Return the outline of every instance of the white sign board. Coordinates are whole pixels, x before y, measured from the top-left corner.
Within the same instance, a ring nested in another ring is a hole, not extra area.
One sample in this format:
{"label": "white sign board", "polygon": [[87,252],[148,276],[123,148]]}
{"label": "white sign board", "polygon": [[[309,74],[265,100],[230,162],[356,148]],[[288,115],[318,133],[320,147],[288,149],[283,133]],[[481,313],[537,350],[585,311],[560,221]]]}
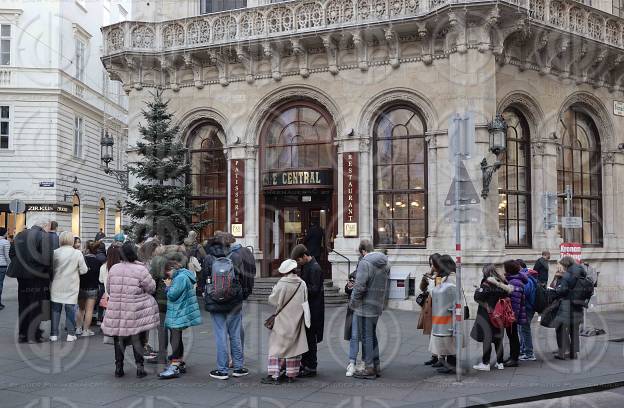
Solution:
{"label": "white sign board", "polygon": [[448,158],[451,163],[454,163],[457,154],[461,160],[470,159],[475,143],[475,116],[473,112],[467,112],[462,114],[456,113],[449,119],[448,129],[449,143],[449,154]]}
{"label": "white sign board", "polygon": [[619,116],[624,116],[624,102],[622,101],[620,101],[614,100],[614,104],[613,111],[614,115]]}
{"label": "white sign board", "polygon": [[562,228],[581,229],[583,221],[582,222],[582,217],[562,217],[561,220],[561,224]]}

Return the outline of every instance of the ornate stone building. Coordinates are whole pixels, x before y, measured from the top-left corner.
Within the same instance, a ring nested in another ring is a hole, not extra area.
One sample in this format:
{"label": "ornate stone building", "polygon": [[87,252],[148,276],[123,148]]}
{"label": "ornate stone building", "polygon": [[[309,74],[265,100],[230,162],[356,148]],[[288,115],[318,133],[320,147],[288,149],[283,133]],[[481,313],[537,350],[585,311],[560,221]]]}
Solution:
{"label": "ornate stone building", "polygon": [[[624,20],[612,14],[569,0],[450,1],[446,0],[297,0],[201,15],[200,2],[184,2],[168,15],[166,3],[151,3],[158,13],[134,3],[139,19],[103,27],[106,44],[102,61],[113,79],[121,80],[130,100],[130,144],[134,143],[144,102],[155,88],[165,89],[189,149],[193,170],[189,178],[196,200],[210,205],[206,216],[216,221],[212,229],[229,229],[255,250],[265,277],[305,234],[311,223],[319,223],[325,232],[325,246],[336,252],[322,251],[321,259],[334,282],[341,287],[357,260],[356,250],[359,239],[368,238],[388,251],[395,273],[408,272],[416,283],[428,268],[428,256],[435,252],[453,253],[455,246],[450,202],[453,168],[449,155],[449,126],[455,112],[473,112],[475,136],[471,157],[463,162],[477,195],[468,206],[468,222],[463,228],[464,282],[471,291],[483,264],[513,257],[533,262],[544,248],[558,256],[561,241],[583,243],[583,258],[601,271],[598,301],[602,309],[624,306],[624,280],[618,272],[624,265],[624,219],[617,214],[624,208],[623,126]],[[489,186],[483,184],[481,161],[496,162],[490,148],[488,124],[500,112],[508,125],[506,150],[497,156],[501,163]],[[545,226],[545,192],[559,195],[558,217],[565,216],[565,186],[572,187],[571,215],[583,218],[581,228],[566,230]],[[412,308],[412,299],[399,304]]]}

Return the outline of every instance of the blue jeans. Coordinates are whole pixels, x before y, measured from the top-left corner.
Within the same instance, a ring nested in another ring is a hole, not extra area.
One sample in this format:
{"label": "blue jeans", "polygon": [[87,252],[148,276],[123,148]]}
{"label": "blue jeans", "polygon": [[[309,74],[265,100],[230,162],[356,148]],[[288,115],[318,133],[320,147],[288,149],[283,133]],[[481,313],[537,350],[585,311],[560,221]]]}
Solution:
{"label": "blue jeans", "polygon": [[535,313],[531,312],[530,314],[527,314],[527,324],[521,325],[519,326],[520,342],[520,353],[530,357],[534,356],[533,348],[531,326],[531,322],[533,318]]}
{"label": "blue jeans", "polygon": [[354,314],[352,317],[352,325],[351,336],[349,346],[349,360],[354,363],[356,362],[359,350],[360,341],[358,325],[358,317]]}
{"label": "blue jeans", "polygon": [[66,322],[65,323],[68,335],[75,335],[76,330],[75,311],[76,305],[70,304],[63,304],[54,302],[50,302],[51,306],[51,323],[50,336],[59,336],[59,327],[61,312],[64,305],[65,310]]}
{"label": "blue jeans", "polygon": [[3,288],[3,283],[5,278],[7,267],[8,266],[0,266],[0,305],[1,303],[1,299]]}
{"label": "blue jeans", "polygon": [[372,317],[357,316],[358,320],[358,327],[362,344],[362,357],[367,368],[372,368],[379,364],[380,358],[378,341],[376,331],[378,316]]}
{"label": "blue jeans", "polygon": [[239,369],[243,368],[243,353],[241,336],[242,316],[241,310],[235,313],[211,313],[213,324],[213,329],[216,342],[217,354],[217,370],[224,373],[229,372],[228,365],[228,349],[227,340],[229,335],[229,346],[231,353],[234,369]]}

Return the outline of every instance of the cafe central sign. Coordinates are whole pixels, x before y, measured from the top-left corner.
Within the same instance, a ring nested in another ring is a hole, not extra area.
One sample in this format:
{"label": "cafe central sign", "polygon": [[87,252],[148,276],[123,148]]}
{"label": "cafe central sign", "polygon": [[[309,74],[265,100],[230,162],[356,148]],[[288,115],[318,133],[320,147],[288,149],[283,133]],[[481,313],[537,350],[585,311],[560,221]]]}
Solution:
{"label": "cafe central sign", "polygon": [[282,171],[270,172],[263,174],[263,187],[265,188],[306,186],[307,187],[329,187],[333,185],[332,174],[332,170],[303,170],[299,171]]}

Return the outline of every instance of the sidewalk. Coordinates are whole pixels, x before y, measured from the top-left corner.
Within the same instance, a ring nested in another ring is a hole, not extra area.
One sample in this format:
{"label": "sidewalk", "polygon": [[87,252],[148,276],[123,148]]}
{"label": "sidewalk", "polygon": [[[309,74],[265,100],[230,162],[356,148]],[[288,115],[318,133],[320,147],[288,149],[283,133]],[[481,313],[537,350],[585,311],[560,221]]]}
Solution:
{"label": "sidewalk", "polygon": [[[440,375],[422,363],[429,358],[428,339],[416,330],[417,313],[391,310],[385,312],[378,325],[382,363],[382,377],[375,381],[357,380],[344,377],[348,344],[342,338],[345,310],[341,308],[327,308],[325,338],[319,346],[319,377],[279,386],[261,385],[260,378],[266,374],[268,331],[261,323],[272,311],[267,305],[247,304],[244,314],[246,364],[251,374],[241,379],[221,381],[211,379],[208,374],[215,366],[215,348],[208,314],[204,315],[204,324],[186,334],[185,344],[188,373],[179,379],[164,381],[156,379],[157,365],[147,365],[150,375],[144,379],[135,379],[130,348],[126,351],[126,376],[120,380],[113,377],[114,363],[112,346],[103,344],[101,335],[71,343],[15,344],[17,305],[15,297],[15,280],[6,278],[4,301],[6,309],[0,312],[0,404],[2,408],[25,407],[186,407],[299,407],[304,408],[341,407],[466,407],[524,399],[552,393],[568,393],[575,389],[609,383],[624,382],[624,343],[608,342],[609,338],[624,338],[624,313],[589,314],[590,326],[605,328],[609,334],[600,337],[581,338],[581,361],[553,361],[552,353],[556,348],[553,330],[534,326],[535,348],[540,361],[522,363],[519,368],[483,372],[469,371],[461,384],[455,383],[455,377]],[[470,367],[480,359],[481,344],[468,340],[465,359],[465,367]],[[469,320],[466,334],[473,324]]]}

